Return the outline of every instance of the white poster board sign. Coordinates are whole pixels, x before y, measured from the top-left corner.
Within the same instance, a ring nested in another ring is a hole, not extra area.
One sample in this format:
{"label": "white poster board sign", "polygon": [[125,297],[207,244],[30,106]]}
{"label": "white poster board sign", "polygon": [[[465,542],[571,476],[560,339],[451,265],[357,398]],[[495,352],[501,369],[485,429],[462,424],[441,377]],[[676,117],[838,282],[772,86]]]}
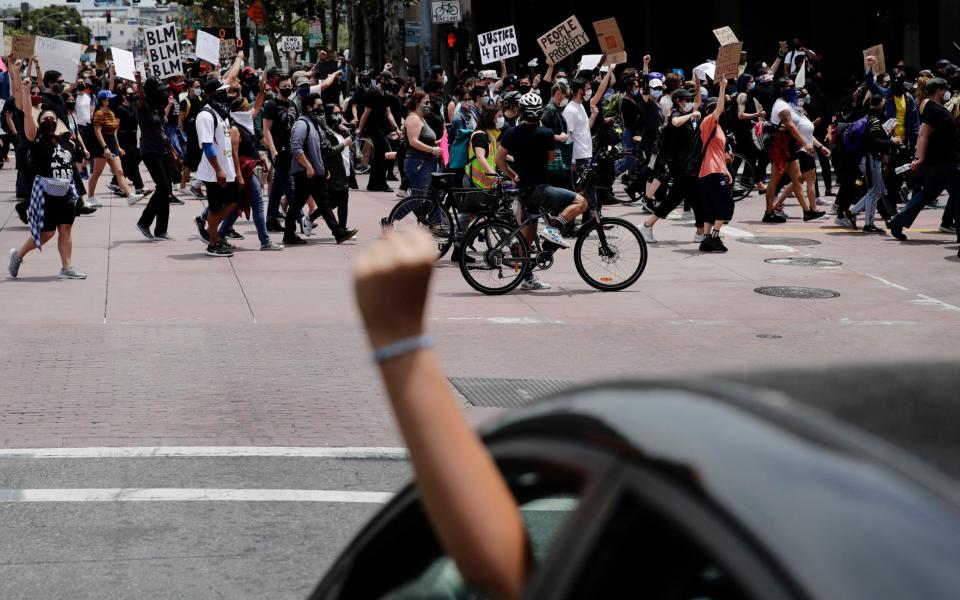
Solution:
{"label": "white poster board sign", "polygon": [[714,34],[721,46],[737,43],[739,41],[736,35],[728,25],[727,26],[712,30]]}
{"label": "white poster board sign", "polygon": [[80,60],[85,48],[79,44],[57,39],[37,36],[35,43],[34,54],[39,59],[40,65],[44,72],[51,70],[60,71],[65,81],[75,81]]}
{"label": "white poster board sign", "polygon": [[459,0],[432,0],[431,5],[431,20],[433,24],[458,23],[462,21],[462,14]]}
{"label": "white poster board sign", "polygon": [[132,52],[118,48],[112,47],[111,50],[115,67],[116,77],[133,81],[136,79],[136,69],[135,60]]}
{"label": "white poster board sign", "polygon": [[548,63],[556,64],[565,58],[571,55],[589,42],[588,36],[576,17],[572,16],[538,38],[538,42],[547,59]]}
{"label": "white poster board sign", "polygon": [[502,60],[513,57],[519,56],[519,47],[514,26],[507,27],[495,30],[478,35],[478,46],[482,65]]}
{"label": "white poster board sign", "polygon": [[215,65],[219,65],[220,55],[220,39],[213,35],[201,30],[196,30],[196,43],[195,50],[197,57]]}
{"label": "white poster board sign", "polygon": [[180,53],[180,47],[177,35],[175,22],[143,30],[146,42],[145,49],[148,75],[163,80],[178,76],[183,75]]}
{"label": "white poster board sign", "polygon": [[281,50],[285,52],[299,52],[303,50],[303,41],[301,36],[283,36],[281,39]]}
{"label": "white poster board sign", "polygon": [[694,78],[704,82],[708,78],[712,80],[715,79],[716,64],[708,61],[694,68],[693,73]]}

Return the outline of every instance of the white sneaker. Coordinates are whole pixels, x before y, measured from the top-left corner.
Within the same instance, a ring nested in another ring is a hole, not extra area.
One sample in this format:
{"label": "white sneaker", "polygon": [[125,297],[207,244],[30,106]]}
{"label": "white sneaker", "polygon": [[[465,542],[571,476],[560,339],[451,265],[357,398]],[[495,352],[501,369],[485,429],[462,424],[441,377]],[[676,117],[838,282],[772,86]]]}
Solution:
{"label": "white sneaker", "polygon": [[652,227],[649,227],[644,224],[640,224],[639,229],[642,236],[645,242],[652,244],[658,242],[654,236]]}
{"label": "white sneaker", "polygon": [[309,216],[302,216],[302,224],[304,235],[311,236],[313,227],[312,223],[310,220]]}
{"label": "white sneaker", "polygon": [[835,225],[846,228],[851,228],[855,227],[847,218],[840,216],[842,217],[838,217],[834,220]]}
{"label": "white sneaker", "polygon": [[403,199],[408,197],[409,196],[409,192],[408,190],[398,189],[399,190],[395,193],[397,197]]}
{"label": "white sneaker", "polygon": [[685,220],[692,220],[695,218],[694,214],[692,210],[683,210],[681,218]]}
{"label": "white sneaker", "polygon": [[58,276],[59,279],[70,279],[79,280],[86,279],[86,274],[82,273],[72,266],[64,268],[62,268],[59,273]]}
{"label": "white sneaker", "polygon": [[534,276],[532,276],[528,279],[526,279],[520,284],[520,288],[526,290],[544,290],[551,289],[551,285],[547,283],[540,280]]}
{"label": "white sneaker", "polygon": [[139,193],[135,193],[126,197],[127,202],[129,207],[134,205],[145,197],[145,194]]}
{"label": "white sneaker", "polygon": [[694,243],[700,243],[704,241],[705,237],[703,234],[696,233],[694,236],[694,240],[693,238]]}
{"label": "white sneaker", "polygon": [[550,226],[546,226],[539,234],[546,240],[563,248],[570,248],[569,244],[565,242],[560,232],[557,228]]}
{"label": "white sneaker", "polygon": [[88,206],[96,208],[101,208],[103,205],[93,196],[89,196],[87,200],[87,202]]}

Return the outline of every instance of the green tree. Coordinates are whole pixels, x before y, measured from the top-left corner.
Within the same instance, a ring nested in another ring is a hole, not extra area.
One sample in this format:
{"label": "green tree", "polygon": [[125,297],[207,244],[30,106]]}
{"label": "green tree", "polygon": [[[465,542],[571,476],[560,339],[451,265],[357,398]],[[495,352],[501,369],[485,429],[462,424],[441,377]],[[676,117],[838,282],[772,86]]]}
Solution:
{"label": "green tree", "polygon": [[22,26],[19,30],[11,27],[5,30],[5,35],[31,35],[63,39],[80,43],[86,45],[92,40],[92,33],[90,29],[82,24],[81,14],[74,7],[52,6],[30,10],[22,20]]}

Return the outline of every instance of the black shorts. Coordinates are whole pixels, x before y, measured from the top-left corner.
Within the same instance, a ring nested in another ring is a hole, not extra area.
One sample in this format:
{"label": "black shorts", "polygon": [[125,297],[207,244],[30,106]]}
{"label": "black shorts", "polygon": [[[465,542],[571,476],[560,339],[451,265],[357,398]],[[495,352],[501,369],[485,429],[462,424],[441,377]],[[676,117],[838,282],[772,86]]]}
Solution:
{"label": "black shorts", "polygon": [[59,225],[72,225],[75,219],[76,207],[68,201],[67,196],[55,196],[45,195],[44,212],[44,217],[42,231],[47,232],[55,231]]}
{"label": "black shorts", "polygon": [[216,182],[204,182],[209,211],[218,212],[225,207],[238,202],[240,194],[239,187],[236,181],[233,181],[221,186]]}
{"label": "black shorts", "polygon": [[732,189],[726,174],[714,173],[700,179],[700,186],[703,199],[705,222],[709,223],[720,220],[727,221],[733,220],[734,204],[732,196]]}
{"label": "black shorts", "polygon": [[795,157],[799,162],[799,168],[801,173],[805,173],[816,169],[816,160],[815,156],[809,154],[801,148],[795,155]]}

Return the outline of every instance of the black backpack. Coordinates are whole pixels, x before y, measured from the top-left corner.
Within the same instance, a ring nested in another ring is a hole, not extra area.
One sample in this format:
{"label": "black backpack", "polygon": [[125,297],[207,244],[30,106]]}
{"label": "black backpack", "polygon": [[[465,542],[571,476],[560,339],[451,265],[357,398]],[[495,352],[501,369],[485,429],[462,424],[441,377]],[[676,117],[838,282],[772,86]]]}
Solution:
{"label": "black backpack", "polygon": [[[701,128],[698,128],[690,149],[687,165],[687,174],[698,178],[703,159],[704,145],[702,141]],[[715,136],[720,126],[719,122],[717,122],[713,133],[711,139]],[[701,125],[702,128],[702,120]]]}

